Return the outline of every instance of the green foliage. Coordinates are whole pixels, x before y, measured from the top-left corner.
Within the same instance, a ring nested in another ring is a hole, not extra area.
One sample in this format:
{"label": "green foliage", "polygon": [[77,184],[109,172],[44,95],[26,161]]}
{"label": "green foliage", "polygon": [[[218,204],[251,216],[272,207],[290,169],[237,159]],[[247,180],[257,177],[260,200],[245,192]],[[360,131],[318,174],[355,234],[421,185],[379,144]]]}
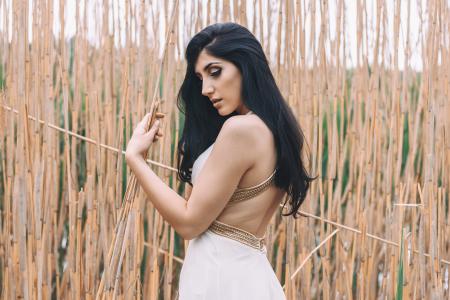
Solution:
{"label": "green foliage", "polygon": [[[145,274],[145,270],[147,258],[149,255],[149,253],[148,253],[150,249],[149,247],[144,247],[143,249],[143,253],[140,266],[140,284],[143,285],[144,285]],[[147,237],[148,233],[148,222],[147,218],[144,218],[143,223],[143,236],[146,237]]]}
{"label": "green foliage", "polygon": [[397,290],[395,299],[397,300],[401,300],[403,297],[403,257],[404,253],[403,244],[403,230],[402,232],[401,239],[402,243],[401,244],[400,255],[397,270],[398,268],[397,285]]}
{"label": "green foliage", "polygon": [[[343,105],[344,107],[342,112],[341,110],[341,106],[338,102],[336,114],[337,123],[337,126],[338,136],[341,136],[341,131],[343,136],[345,139],[347,132],[347,128],[348,120],[347,116],[345,112],[347,111],[347,101],[345,97],[344,97],[343,101]],[[342,124],[342,129],[341,126],[341,122]]]}
{"label": "green foliage", "polygon": [[5,87],[4,69],[4,68],[2,63],[1,65],[0,63],[0,90],[3,91]]}
{"label": "green foliage", "polygon": [[401,171],[401,175],[403,176],[406,164],[410,149],[409,140],[409,128],[408,115],[406,112],[403,125],[403,135],[402,154]]}
{"label": "green foliage", "polygon": [[321,172],[322,178],[325,178],[327,174],[328,156],[328,122],[325,114],[322,121],[322,125],[323,131],[322,129],[323,134],[322,139],[323,146],[322,153],[322,159]]}
{"label": "green foliage", "polygon": [[346,151],[345,156],[346,156],[343,167],[342,177],[342,181],[341,191],[343,195],[345,189],[346,188],[349,181],[350,167],[350,158],[349,151]]}
{"label": "green foliage", "polygon": [[3,211],[4,198],[5,190],[6,187],[4,186],[5,176],[5,170],[3,170],[3,162],[2,164],[3,158],[3,154],[0,150],[0,211]]}
{"label": "green foliage", "polygon": [[[87,173],[86,160],[87,162],[86,153],[86,143],[85,141],[81,141],[78,143],[76,143],[76,159],[74,158],[76,162],[77,171],[77,175],[79,184],[80,187],[84,187],[87,179]],[[85,136],[85,129],[83,128],[79,134]]]}

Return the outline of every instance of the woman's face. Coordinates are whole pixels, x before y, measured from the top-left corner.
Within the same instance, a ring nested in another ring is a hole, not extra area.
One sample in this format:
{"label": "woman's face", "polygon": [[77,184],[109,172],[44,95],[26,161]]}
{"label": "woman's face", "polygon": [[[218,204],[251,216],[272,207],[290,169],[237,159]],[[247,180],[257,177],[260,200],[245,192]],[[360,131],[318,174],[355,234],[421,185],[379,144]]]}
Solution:
{"label": "woman's face", "polygon": [[211,103],[222,117],[230,114],[235,111],[242,115],[249,111],[245,106],[241,98],[241,87],[242,77],[238,68],[230,62],[210,55],[204,49],[200,53],[195,66],[195,74],[199,77],[202,82],[202,94],[210,99]]}

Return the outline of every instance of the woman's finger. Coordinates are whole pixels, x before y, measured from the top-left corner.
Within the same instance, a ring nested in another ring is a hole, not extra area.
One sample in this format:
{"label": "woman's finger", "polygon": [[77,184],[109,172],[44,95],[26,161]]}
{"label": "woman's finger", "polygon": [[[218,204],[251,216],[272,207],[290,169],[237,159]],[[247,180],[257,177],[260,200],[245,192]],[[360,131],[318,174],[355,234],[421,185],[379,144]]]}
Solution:
{"label": "woman's finger", "polygon": [[147,113],[143,118],[141,122],[145,127],[148,123],[149,119],[151,115],[151,113]]}
{"label": "woman's finger", "polygon": [[141,129],[145,130],[145,127],[148,121],[149,116],[150,118],[150,113],[149,113],[145,115],[136,125],[134,129],[135,130],[139,128],[143,128]]}
{"label": "woman's finger", "polygon": [[153,125],[149,131],[149,133],[154,134],[152,135],[156,135],[159,129],[160,123],[160,121],[158,120],[156,120]]}

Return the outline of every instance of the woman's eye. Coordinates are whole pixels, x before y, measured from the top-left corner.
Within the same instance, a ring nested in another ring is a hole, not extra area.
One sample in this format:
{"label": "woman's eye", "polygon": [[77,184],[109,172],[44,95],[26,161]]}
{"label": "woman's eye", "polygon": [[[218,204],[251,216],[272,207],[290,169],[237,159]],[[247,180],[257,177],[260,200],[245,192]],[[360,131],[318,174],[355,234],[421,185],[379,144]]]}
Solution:
{"label": "woman's eye", "polygon": [[210,75],[214,77],[218,77],[220,75],[221,71],[221,69],[217,69],[217,70],[213,72],[212,71]]}

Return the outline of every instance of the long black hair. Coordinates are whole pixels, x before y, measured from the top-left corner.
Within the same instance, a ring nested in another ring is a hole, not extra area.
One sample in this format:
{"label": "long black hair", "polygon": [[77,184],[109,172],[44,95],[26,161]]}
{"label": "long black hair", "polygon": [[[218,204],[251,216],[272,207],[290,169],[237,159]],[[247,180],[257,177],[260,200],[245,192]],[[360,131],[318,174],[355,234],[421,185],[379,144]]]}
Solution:
{"label": "long black hair", "polygon": [[248,29],[235,23],[218,23],[206,27],[192,38],[188,44],[185,55],[187,66],[186,74],[178,94],[177,105],[180,110],[185,116],[185,123],[178,145],[178,176],[181,181],[191,183],[192,166],[197,157],[215,141],[223,124],[228,118],[237,114],[236,111],[227,116],[221,116],[213,106],[208,98],[201,93],[202,82],[195,74],[195,66],[200,52],[204,50],[210,55],[223,59],[232,63],[238,68],[242,76],[242,84],[241,97],[246,107],[259,117],[273,133],[277,154],[277,170],[274,182],[277,187],[286,191],[288,195],[284,207],[289,200],[290,210],[285,216],[293,215],[295,218],[308,190],[312,180],[305,168],[301,155],[304,141],[303,133],[292,111],[285,101],[277,86],[260,43]]}

